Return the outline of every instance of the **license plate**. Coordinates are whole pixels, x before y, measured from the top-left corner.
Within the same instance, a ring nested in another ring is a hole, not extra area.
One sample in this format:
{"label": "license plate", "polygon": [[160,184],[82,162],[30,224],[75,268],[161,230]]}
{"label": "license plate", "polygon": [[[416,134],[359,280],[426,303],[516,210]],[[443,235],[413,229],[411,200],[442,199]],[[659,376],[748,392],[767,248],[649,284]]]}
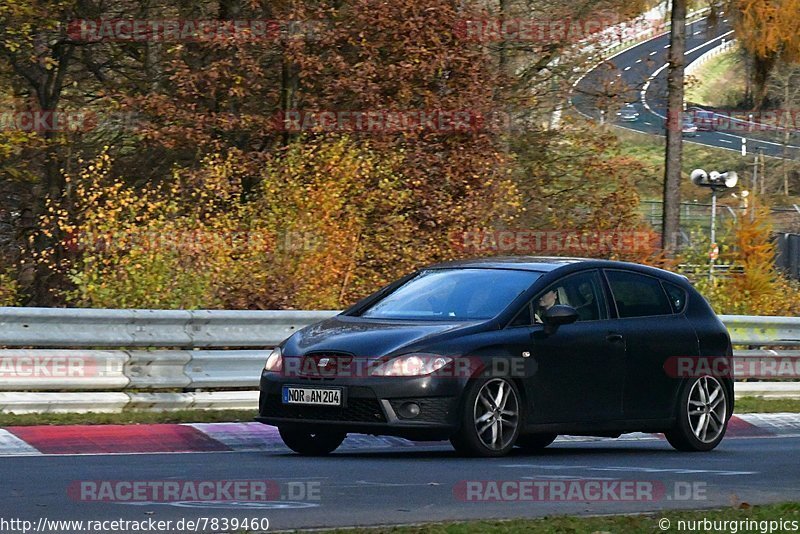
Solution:
{"label": "license plate", "polygon": [[334,406],[342,406],[342,390],[338,388],[309,388],[294,386],[284,386],[282,392],[283,404],[300,404],[311,405]]}

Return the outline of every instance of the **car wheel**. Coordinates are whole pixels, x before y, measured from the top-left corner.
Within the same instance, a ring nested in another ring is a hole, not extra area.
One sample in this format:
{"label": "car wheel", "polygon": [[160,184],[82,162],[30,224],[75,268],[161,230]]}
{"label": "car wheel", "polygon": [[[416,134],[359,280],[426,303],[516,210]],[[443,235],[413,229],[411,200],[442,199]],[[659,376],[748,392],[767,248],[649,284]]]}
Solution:
{"label": "car wheel", "polygon": [[512,449],[517,439],[522,418],[520,396],[517,387],[509,378],[481,378],[471,383],[466,392],[462,410],[460,429],[450,440],[457,452],[471,456],[494,457],[505,455]]}
{"label": "car wheel", "polygon": [[683,386],[679,395],[676,422],[672,429],[665,433],[665,437],[674,448],[681,451],[709,451],[715,448],[722,440],[726,431],[728,420],[728,412],[730,404],[727,390],[721,382],[712,376],[704,376],[692,381],[687,381]]}
{"label": "car wheel", "polygon": [[329,454],[338,448],[346,437],[346,433],[329,431],[325,432],[312,432],[300,429],[279,427],[279,432],[283,441],[291,450],[302,455],[313,456],[321,456]]}
{"label": "car wheel", "polygon": [[529,450],[537,450],[542,449],[550,445],[557,438],[557,434],[551,433],[539,433],[537,434],[520,435],[517,439],[516,446]]}

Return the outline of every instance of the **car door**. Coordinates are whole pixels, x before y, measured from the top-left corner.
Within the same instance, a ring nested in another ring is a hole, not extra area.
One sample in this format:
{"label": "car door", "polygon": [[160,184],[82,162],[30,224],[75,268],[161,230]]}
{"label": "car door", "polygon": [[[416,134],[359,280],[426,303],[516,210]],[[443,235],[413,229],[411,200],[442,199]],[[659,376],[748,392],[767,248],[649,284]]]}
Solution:
{"label": "car door", "polygon": [[604,273],[609,283],[627,349],[625,364],[625,387],[623,397],[623,417],[628,420],[656,419],[667,418],[672,414],[678,379],[669,375],[664,364],[672,357],[692,356],[698,354],[697,334],[683,312],[685,299],[675,298],[672,303],[659,278],[635,272],[616,269],[605,269]]}
{"label": "car door", "polygon": [[[529,333],[519,348],[525,354],[528,424],[580,422],[599,422],[619,419],[622,414],[622,400],[625,345],[615,319],[610,319],[599,270],[591,270],[568,275],[551,285],[533,299],[511,324],[512,328],[527,328]],[[578,311],[579,319],[575,323],[561,326],[554,332],[547,334],[543,325],[537,323],[539,300],[551,292],[556,292],[556,303],[570,305]]]}

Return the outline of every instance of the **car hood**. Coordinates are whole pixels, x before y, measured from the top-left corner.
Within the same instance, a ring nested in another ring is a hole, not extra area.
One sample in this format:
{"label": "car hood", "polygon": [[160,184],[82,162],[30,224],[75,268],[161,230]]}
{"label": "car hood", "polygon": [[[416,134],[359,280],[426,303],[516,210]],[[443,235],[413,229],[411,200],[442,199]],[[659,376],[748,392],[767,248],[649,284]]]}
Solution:
{"label": "car hood", "polygon": [[483,322],[449,322],[395,321],[368,319],[357,317],[338,316],[307,327],[297,332],[288,339],[284,345],[284,354],[289,357],[300,356],[310,352],[323,351],[338,351],[350,353],[360,358],[376,358],[392,354],[405,348],[417,350],[421,344],[438,340],[443,336],[453,335],[464,330],[473,328]]}

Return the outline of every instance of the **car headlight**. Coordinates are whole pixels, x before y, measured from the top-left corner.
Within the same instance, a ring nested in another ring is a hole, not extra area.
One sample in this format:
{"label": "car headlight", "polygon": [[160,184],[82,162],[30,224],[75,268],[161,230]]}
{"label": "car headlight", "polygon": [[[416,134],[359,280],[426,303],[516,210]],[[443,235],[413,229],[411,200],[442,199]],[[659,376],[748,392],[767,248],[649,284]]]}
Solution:
{"label": "car headlight", "polygon": [[429,375],[441,369],[453,360],[452,358],[433,354],[422,354],[414,353],[395,357],[374,367],[371,372],[371,376],[400,376],[404,377]]}
{"label": "car headlight", "polygon": [[283,367],[283,362],[282,351],[280,347],[275,347],[270,354],[267,359],[265,364],[264,369],[269,372],[281,372]]}

